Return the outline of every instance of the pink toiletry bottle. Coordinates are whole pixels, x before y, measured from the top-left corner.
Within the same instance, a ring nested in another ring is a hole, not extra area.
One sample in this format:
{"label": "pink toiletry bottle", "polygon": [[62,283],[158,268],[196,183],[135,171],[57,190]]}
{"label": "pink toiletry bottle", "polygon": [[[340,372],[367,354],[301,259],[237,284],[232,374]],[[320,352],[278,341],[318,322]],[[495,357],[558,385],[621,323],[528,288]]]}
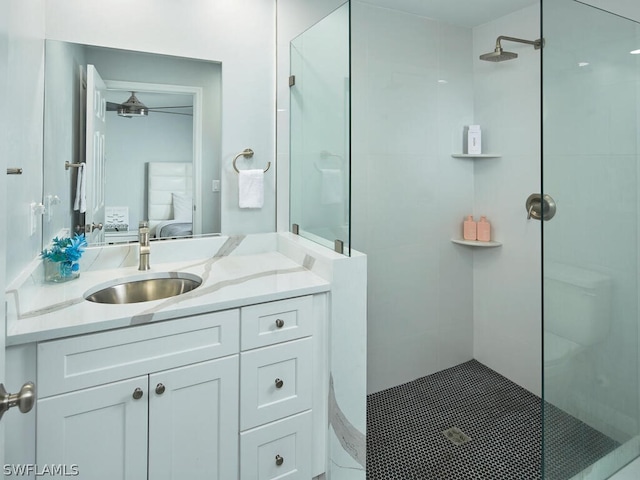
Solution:
{"label": "pink toiletry bottle", "polygon": [[491,238],[491,225],[487,220],[485,216],[481,216],[480,220],[477,224],[477,240],[485,242],[489,242]]}
{"label": "pink toiletry bottle", "polygon": [[472,215],[468,215],[466,219],[463,224],[463,236],[464,240],[470,240],[475,241],[477,238],[477,227]]}

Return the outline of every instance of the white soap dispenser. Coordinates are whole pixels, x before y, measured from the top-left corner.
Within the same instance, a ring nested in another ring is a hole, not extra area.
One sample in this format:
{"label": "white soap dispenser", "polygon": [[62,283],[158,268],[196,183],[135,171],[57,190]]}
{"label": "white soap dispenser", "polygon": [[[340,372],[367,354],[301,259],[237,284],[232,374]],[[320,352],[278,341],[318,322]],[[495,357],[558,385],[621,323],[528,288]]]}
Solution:
{"label": "white soap dispenser", "polygon": [[481,132],[480,125],[469,125],[467,135],[467,154],[478,155],[482,153],[481,140]]}

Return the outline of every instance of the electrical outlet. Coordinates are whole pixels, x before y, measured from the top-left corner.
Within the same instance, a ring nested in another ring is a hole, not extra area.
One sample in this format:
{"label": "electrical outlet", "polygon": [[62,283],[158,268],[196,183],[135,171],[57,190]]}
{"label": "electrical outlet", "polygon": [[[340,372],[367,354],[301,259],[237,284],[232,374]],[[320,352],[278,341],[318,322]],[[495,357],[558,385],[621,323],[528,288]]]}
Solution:
{"label": "electrical outlet", "polygon": [[212,192],[220,192],[220,180],[212,180]]}

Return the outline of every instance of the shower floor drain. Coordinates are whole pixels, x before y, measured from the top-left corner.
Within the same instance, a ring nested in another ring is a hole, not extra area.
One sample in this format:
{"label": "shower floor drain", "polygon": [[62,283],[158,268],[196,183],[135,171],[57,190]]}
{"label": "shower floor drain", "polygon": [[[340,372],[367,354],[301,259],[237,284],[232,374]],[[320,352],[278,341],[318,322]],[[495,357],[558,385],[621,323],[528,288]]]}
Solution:
{"label": "shower floor drain", "polygon": [[470,441],[472,439],[466,435],[466,434],[456,427],[451,428],[446,430],[442,432],[445,437],[455,445],[461,445]]}

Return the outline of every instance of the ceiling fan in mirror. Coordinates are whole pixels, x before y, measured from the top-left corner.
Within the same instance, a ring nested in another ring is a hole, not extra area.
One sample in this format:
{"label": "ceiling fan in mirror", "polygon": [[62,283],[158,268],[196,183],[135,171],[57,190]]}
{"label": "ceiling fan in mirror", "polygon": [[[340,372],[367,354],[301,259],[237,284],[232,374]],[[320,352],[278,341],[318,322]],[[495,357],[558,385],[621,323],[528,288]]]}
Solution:
{"label": "ceiling fan in mirror", "polygon": [[171,109],[193,109],[192,105],[165,106],[161,107],[148,107],[137,98],[133,90],[130,97],[123,103],[106,102],[106,111],[116,111],[118,116],[129,118],[148,116],[149,112],[179,115],[193,116],[192,113],[173,111],[168,111]]}

